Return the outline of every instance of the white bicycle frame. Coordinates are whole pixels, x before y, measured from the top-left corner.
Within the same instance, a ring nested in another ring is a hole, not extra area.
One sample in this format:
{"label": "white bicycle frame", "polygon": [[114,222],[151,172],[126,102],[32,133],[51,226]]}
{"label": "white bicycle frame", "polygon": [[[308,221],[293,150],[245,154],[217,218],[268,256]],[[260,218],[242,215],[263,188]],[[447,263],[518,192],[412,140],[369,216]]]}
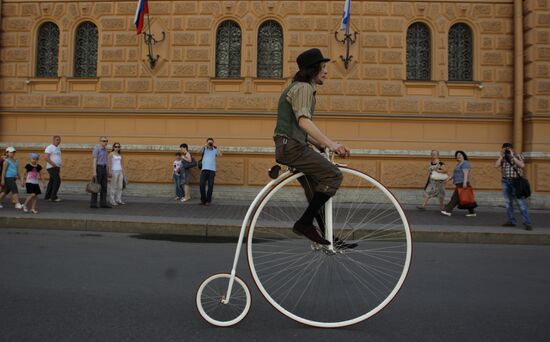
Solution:
{"label": "white bicycle frame", "polygon": [[[293,172],[290,171],[286,171],[277,178],[272,180],[258,193],[248,210],[242,224],[232,269],[230,275],[230,279],[227,292],[227,296],[222,301],[223,305],[229,303],[231,292],[234,282],[239,257],[242,246],[247,224],[252,214],[253,209],[261,199],[263,199],[265,194],[272,189],[273,185],[283,178]],[[333,240],[332,202],[332,196],[325,204],[325,238],[331,243],[327,247],[330,251],[334,251]],[[329,155],[327,151],[327,156]]]}

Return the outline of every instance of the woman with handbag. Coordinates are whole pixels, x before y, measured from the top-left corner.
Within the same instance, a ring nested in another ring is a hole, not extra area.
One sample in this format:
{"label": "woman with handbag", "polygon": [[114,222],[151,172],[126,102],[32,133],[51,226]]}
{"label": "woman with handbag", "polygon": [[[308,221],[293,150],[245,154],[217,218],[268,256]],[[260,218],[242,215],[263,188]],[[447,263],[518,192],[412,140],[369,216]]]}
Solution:
{"label": "woman with handbag", "polygon": [[182,159],[180,173],[180,184],[183,185],[183,197],[181,198],[181,202],[186,202],[190,200],[190,190],[189,185],[190,173],[190,169],[196,166],[196,161],[194,161],[186,143],[180,144],[180,152],[182,156]]}
{"label": "woman with handbag", "polygon": [[426,184],[424,188],[424,201],[422,205],[417,206],[417,209],[424,210],[430,198],[438,198],[440,205],[440,210],[444,210],[445,186],[445,182],[448,178],[447,173],[447,168],[445,164],[439,159],[439,152],[436,150],[431,150],[431,156],[432,160],[428,166],[428,178]]}
{"label": "woman with handbag", "polygon": [[[449,202],[441,212],[443,215],[450,216],[452,215],[452,211],[457,205],[460,208],[469,210],[466,216],[471,217],[476,217],[475,208],[477,205],[473,200],[473,192],[470,187],[471,173],[471,167],[466,154],[464,151],[456,151],[455,156],[457,163],[452,176],[446,182],[452,181],[455,186],[455,189]],[[464,196],[470,194],[472,198],[468,204],[461,204],[461,200],[458,192],[464,192]]]}

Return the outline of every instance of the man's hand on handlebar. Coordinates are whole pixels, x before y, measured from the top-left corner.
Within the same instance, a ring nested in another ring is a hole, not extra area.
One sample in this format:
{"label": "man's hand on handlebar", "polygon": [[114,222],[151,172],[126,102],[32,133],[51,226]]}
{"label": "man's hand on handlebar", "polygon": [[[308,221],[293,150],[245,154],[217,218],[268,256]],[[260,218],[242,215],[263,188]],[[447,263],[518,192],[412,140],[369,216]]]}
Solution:
{"label": "man's hand on handlebar", "polygon": [[345,145],[337,143],[333,143],[335,144],[329,149],[339,155],[340,157],[345,158],[350,156],[350,151]]}

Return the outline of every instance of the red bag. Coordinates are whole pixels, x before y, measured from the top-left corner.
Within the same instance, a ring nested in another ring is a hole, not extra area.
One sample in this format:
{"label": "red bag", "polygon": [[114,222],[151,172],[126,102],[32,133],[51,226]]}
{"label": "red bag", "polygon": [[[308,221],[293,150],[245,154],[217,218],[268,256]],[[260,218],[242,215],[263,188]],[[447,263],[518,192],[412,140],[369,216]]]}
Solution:
{"label": "red bag", "polygon": [[473,208],[477,207],[475,200],[473,189],[470,185],[465,188],[461,187],[457,187],[458,194],[459,198],[459,208],[464,209]]}

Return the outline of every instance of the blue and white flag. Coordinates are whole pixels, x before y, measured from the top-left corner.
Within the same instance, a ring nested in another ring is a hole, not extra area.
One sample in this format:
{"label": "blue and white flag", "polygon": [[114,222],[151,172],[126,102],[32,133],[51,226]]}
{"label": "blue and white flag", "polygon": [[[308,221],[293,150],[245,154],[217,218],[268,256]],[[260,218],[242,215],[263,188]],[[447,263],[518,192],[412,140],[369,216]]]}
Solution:
{"label": "blue and white flag", "polygon": [[341,23],[340,29],[341,31],[345,31],[346,34],[349,34],[350,17],[351,1],[352,0],[345,0],[344,10]]}

